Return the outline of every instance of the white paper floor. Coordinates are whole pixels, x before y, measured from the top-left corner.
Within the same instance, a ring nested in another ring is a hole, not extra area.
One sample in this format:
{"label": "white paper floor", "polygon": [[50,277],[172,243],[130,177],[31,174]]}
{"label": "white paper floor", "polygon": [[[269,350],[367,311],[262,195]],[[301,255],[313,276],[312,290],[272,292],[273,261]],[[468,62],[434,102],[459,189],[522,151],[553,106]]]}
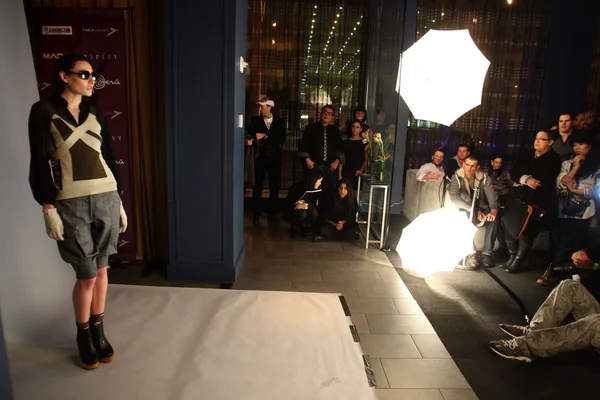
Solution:
{"label": "white paper floor", "polygon": [[110,364],[101,364],[97,370],[85,371],[75,366],[76,354],[71,310],[58,310],[57,324],[71,323],[73,328],[51,335],[35,346],[8,344],[10,368],[16,399],[162,399],[265,400],[299,399],[308,400],[376,400],[375,390],[369,387],[364,368],[360,344],[354,342],[349,328],[350,320],[345,315],[338,296],[332,294],[198,289],[110,285],[105,322],[105,331],[116,352],[115,360]]}

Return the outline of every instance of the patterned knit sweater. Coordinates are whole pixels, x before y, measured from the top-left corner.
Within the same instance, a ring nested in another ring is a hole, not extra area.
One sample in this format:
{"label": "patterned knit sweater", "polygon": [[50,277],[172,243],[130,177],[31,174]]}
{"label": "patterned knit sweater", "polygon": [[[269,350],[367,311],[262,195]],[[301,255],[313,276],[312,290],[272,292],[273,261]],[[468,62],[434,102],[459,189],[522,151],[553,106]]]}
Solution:
{"label": "patterned knit sweater", "polygon": [[112,151],[104,115],[83,101],[80,105],[79,125],[68,110],[66,101],[60,95],[35,103],[32,107],[29,119],[29,133],[31,158],[29,182],[35,199],[40,204],[52,204],[57,200],[74,198],[118,190],[118,179],[116,163]]}

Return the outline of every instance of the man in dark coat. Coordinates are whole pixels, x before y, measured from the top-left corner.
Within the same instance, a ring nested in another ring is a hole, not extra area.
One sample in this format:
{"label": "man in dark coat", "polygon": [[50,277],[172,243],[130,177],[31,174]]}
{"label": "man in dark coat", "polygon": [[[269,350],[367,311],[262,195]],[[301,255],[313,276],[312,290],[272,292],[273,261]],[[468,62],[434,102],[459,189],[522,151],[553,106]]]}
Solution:
{"label": "man in dark coat", "polygon": [[344,164],[343,149],[343,143],[340,131],[336,126],[332,124],[335,113],[333,106],[327,105],[322,108],[320,121],[311,124],[306,127],[304,131],[300,146],[299,156],[302,161],[305,173],[316,168],[320,170],[323,175],[322,187],[324,200],[328,201],[333,199],[335,187],[337,180],[337,169],[340,163]]}
{"label": "man in dark coat", "polygon": [[279,191],[282,162],[282,152],[281,148],[285,140],[285,125],[283,119],[277,117],[272,114],[272,110],[275,105],[273,100],[266,98],[262,98],[258,103],[260,115],[252,118],[248,127],[248,139],[253,142],[255,150],[255,181],[253,191],[253,221],[254,225],[258,225],[261,212],[261,202],[264,179],[267,170],[269,174],[269,206],[268,210],[270,222],[277,223],[278,219],[276,215]]}

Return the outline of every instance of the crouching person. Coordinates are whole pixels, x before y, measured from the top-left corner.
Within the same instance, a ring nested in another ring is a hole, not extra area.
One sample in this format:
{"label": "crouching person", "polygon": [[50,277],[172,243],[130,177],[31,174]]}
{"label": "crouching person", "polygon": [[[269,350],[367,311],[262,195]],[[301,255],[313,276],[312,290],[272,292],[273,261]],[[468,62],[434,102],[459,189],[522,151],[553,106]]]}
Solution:
{"label": "crouching person", "polygon": [[308,237],[314,241],[319,241],[324,238],[320,235],[320,224],[319,211],[321,192],[321,184],[323,180],[323,176],[319,169],[314,169],[307,172],[306,179],[293,185],[288,192],[287,201],[287,217],[291,227],[290,235],[293,239],[299,236]]}

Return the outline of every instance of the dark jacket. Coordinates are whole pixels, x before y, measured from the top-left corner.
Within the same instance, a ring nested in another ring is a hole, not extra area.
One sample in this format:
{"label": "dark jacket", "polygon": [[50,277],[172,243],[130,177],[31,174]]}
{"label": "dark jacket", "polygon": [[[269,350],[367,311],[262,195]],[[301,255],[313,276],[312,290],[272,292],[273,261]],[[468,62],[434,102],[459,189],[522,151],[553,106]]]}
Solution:
{"label": "dark jacket", "polygon": [[[279,156],[281,153],[281,147],[285,140],[285,132],[286,134],[285,124],[283,119],[273,115],[273,120],[270,129],[268,129],[262,116],[258,116],[251,118],[248,128],[248,138],[255,139],[253,145],[257,156]],[[258,133],[264,133],[268,136],[260,140],[256,140],[256,134]]]}
{"label": "dark jacket", "polygon": [[285,219],[291,220],[291,215],[294,210],[295,203],[302,198],[308,205],[311,208],[317,209],[319,206],[321,196],[321,192],[311,193],[305,193],[308,191],[312,191],[316,190],[314,187],[317,180],[322,177],[317,171],[311,171],[305,180],[296,183],[291,186],[288,192],[285,203],[284,214]]}
{"label": "dark jacket", "polygon": [[558,213],[558,200],[556,190],[555,191],[557,177],[561,169],[561,161],[560,156],[552,150],[539,157],[535,157],[534,151],[528,151],[525,156],[519,158],[511,172],[511,177],[514,182],[521,183],[520,180],[523,175],[528,175],[540,181],[542,185],[535,190],[526,185],[522,184],[513,189],[513,193],[515,198],[526,203],[536,205],[540,208],[545,211],[546,219],[556,217]]}
{"label": "dark jacket", "polygon": [[[337,126],[331,125],[324,127],[320,122],[316,122],[307,126],[304,131],[299,147],[299,156],[303,161],[308,158],[318,165],[329,165],[337,159],[342,163],[344,162],[343,151],[343,143],[341,134]],[[327,154],[323,155],[325,130],[327,137]]]}
{"label": "dark jacket", "polygon": [[457,170],[461,168],[457,155],[453,157],[448,160],[448,161],[446,169],[446,178],[451,179],[454,174]]}
{"label": "dark jacket", "polygon": [[324,220],[329,221],[336,222],[345,221],[350,222],[355,220],[354,215],[356,212],[356,202],[352,193],[349,191],[345,198],[341,199],[337,193],[335,197],[323,210],[323,216]]}
{"label": "dark jacket", "polygon": [[493,187],[496,191],[499,196],[503,196],[508,195],[510,187],[511,189],[514,183],[509,174],[505,169],[496,170],[490,167],[487,172],[488,176],[491,178]]}

